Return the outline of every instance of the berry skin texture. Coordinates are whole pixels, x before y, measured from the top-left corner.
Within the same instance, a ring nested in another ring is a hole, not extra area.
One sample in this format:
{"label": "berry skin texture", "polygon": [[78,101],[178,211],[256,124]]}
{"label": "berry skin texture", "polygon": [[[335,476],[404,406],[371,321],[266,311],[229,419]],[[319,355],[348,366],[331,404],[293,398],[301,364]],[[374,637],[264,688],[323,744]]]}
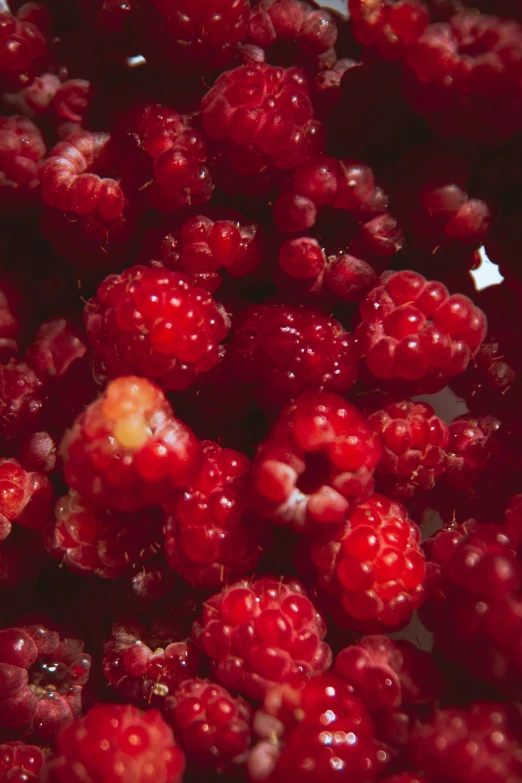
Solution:
{"label": "berry skin texture", "polygon": [[57,742],[58,758],[50,764],[51,780],[55,783],[83,783],[87,780],[97,783],[128,783],[181,783],[185,765],[184,755],[174,741],[172,731],[155,708],[143,712],[130,705],[101,704],[94,707],[82,718],[76,721],[60,735]]}
{"label": "berry skin texture", "polygon": [[30,76],[38,67],[46,53],[47,45],[44,35],[37,25],[20,18],[20,10],[16,17],[6,11],[0,13],[0,81],[2,91],[16,92],[16,90],[23,86]]}
{"label": "berry skin texture", "polygon": [[514,783],[522,777],[522,748],[516,726],[510,726],[510,715],[504,705],[487,702],[475,702],[465,709],[448,709],[440,711],[431,721],[415,729],[411,737],[410,752],[414,763],[427,774],[433,783],[467,783],[472,780],[487,783]]}
{"label": "berry skin texture", "polygon": [[318,392],[303,394],[285,408],[267,440],[259,445],[254,464],[254,487],[262,513],[268,516],[277,524],[290,526],[298,533],[312,533],[325,524],[342,524],[351,506],[370,495],[374,487],[373,473],[382,453],[381,445],[357,409],[338,395]]}
{"label": "berry skin texture", "polygon": [[2,412],[0,419],[0,437],[7,439],[32,431],[37,423],[43,407],[43,387],[42,382],[28,364],[14,360],[0,366],[0,405]]}
{"label": "berry skin texture", "polygon": [[40,165],[46,153],[46,146],[43,138],[37,126],[27,118],[19,116],[0,117],[0,205],[3,214],[19,213],[27,209],[35,206],[40,182]]}
{"label": "berry skin texture", "polygon": [[408,641],[394,641],[385,636],[376,635],[364,637],[358,644],[346,648],[337,655],[334,668],[336,674],[353,687],[356,696],[361,699],[370,711],[389,710],[397,709],[404,704],[417,704],[438,700],[442,683],[442,678],[429,653],[418,649]]}
{"label": "berry skin texture", "polygon": [[233,368],[239,381],[253,385],[254,395],[262,408],[279,407],[295,398],[303,391],[325,391],[343,394],[354,385],[357,375],[357,364],[351,337],[338,322],[308,308],[283,305],[260,305],[248,309],[234,322],[235,330],[231,348]]}
{"label": "berry skin texture", "polygon": [[83,652],[83,642],[73,639],[60,639],[59,634],[42,626],[36,625],[0,630],[0,671],[2,683],[0,690],[0,725],[11,732],[15,730],[46,743],[52,743],[59,732],[82,712],[82,689],[89,676],[91,661],[90,656]]}
{"label": "berry skin texture", "polygon": [[364,632],[389,631],[398,629],[407,624],[413,610],[419,607],[424,599],[425,562],[420,546],[420,532],[414,522],[409,519],[405,508],[398,503],[375,493],[368,501],[357,506],[348,517],[345,525],[330,532],[320,533],[312,539],[310,546],[311,560],[317,572],[318,584],[332,600],[332,609],[339,624]]}
{"label": "berry skin texture", "polygon": [[227,587],[206,601],[203,614],[193,625],[193,637],[199,649],[210,658],[211,670],[217,681],[233,692],[239,692],[253,699],[262,699],[271,686],[319,673],[327,669],[331,662],[331,650],[323,640],[326,630],[325,623],[308,598],[304,589],[298,582],[279,580],[272,577],[266,577],[253,581],[243,581]]}
{"label": "berry skin texture", "polygon": [[199,373],[211,370],[219,360],[219,344],[227,335],[229,327],[228,316],[207,291],[194,286],[189,276],[159,268],[150,269],[142,266],[132,266],[119,275],[112,275],[100,284],[96,297],[86,304],[84,315],[87,332],[102,373],[114,377],[119,375],[138,374],[157,380],[170,390],[180,391],[186,389],[196,381]]}
{"label": "berry skin texture", "polygon": [[33,530],[37,530],[43,527],[49,518],[54,495],[52,486],[48,478],[41,473],[25,471],[16,460],[8,460],[0,459],[0,541],[5,540],[11,531],[13,523]]}
{"label": "berry skin texture", "polygon": [[192,642],[185,639],[176,627],[160,623],[157,629],[152,621],[150,630],[132,617],[113,623],[111,639],[105,643],[102,664],[102,672],[109,685],[126,701],[145,707],[152,706],[163,709],[166,704],[166,699],[173,696],[175,690],[185,679],[196,676],[199,661],[197,652]]}
{"label": "berry skin texture", "polygon": [[374,412],[368,417],[368,424],[379,437],[383,445],[383,454],[376,468],[379,484],[387,495],[396,499],[405,500],[422,491],[429,491],[434,487],[437,479],[445,471],[447,462],[446,448],[449,441],[449,433],[448,426],[436,416],[432,407],[426,402],[405,400],[385,403],[381,409]]}
{"label": "berry skin texture", "polygon": [[454,489],[471,491],[475,489],[482,479],[497,475],[499,470],[505,469],[509,455],[503,452],[501,443],[498,436],[502,423],[494,416],[488,414],[477,419],[471,416],[465,415],[456,418],[449,426],[448,430],[449,438],[447,448],[447,463],[444,478],[445,482]]}
{"label": "berry skin texture", "polygon": [[258,518],[253,510],[250,486],[251,467],[248,458],[233,449],[223,448],[210,441],[202,441],[201,446],[203,460],[198,477],[184,490],[179,492],[177,498],[163,505],[168,514],[164,528],[164,551],[168,563],[186,582],[203,587],[217,587],[253,571],[262,552],[265,535],[266,522]]}
{"label": "berry skin texture", "polygon": [[228,165],[236,172],[242,174],[260,174],[267,166],[286,170],[294,168],[306,158],[312,148],[318,145],[314,138],[321,135],[322,126],[313,120],[313,109],[309,95],[305,74],[297,68],[286,69],[261,63],[240,67],[222,74],[203,99],[201,105],[203,125],[206,133],[213,139],[229,144],[227,155]]}
{"label": "berry skin texture", "polygon": [[455,136],[483,141],[499,140],[521,130],[522,125],[521,112],[522,90],[520,82],[522,67],[520,60],[522,52],[522,26],[511,20],[466,10],[451,17],[448,21],[429,25],[405,54],[411,82],[405,84],[405,93],[415,109],[424,115],[437,133],[444,137]]}
{"label": "berry skin texture", "polygon": [[209,767],[223,773],[244,761],[251,744],[251,726],[252,714],[251,707],[240,697],[234,698],[225,688],[208,680],[188,679],[177,688],[172,697],[167,698],[165,708],[165,716],[190,760],[199,766]]}
{"label": "berry skin texture", "polygon": [[70,572],[83,576],[96,575],[103,578],[118,578],[150,559],[161,548],[162,536],[162,513],[155,508],[139,512],[127,513],[92,507],[72,490],[56,503],[55,518],[44,531],[44,542],[49,553],[66,565]]}
{"label": "berry skin texture", "polygon": [[0,745],[0,777],[3,781],[15,783],[25,783],[33,780],[36,781],[44,765],[44,755],[39,747],[29,745],[20,741],[12,741]]}
{"label": "berry skin texture", "polygon": [[353,31],[356,38],[361,45],[377,51],[381,57],[387,60],[403,57],[405,52],[419,37],[425,29],[429,21],[428,11],[424,4],[415,0],[369,0],[348,0],[348,7],[353,23]]}
{"label": "berry skin texture", "polygon": [[121,511],[136,511],[166,501],[174,491],[187,485],[197,473],[200,461],[200,444],[185,424],[174,418],[170,405],[159,388],[143,378],[129,376],[119,378],[109,383],[103,395],[88,406],[65,436],[61,446],[61,453],[65,464],[64,475],[66,482],[86,500],[98,506]]}
{"label": "berry skin texture", "polygon": [[345,779],[355,783],[371,783],[388,764],[389,756],[376,739],[374,724],[364,703],[353,693],[353,689],[333,673],[328,672],[296,686],[273,690],[265,697],[264,712],[258,712],[253,722],[259,734],[268,737],[253,748],[248,763],[251,780],[284,783],[296,775],[307,783],[331,783]]}
{"label": "berry skin texture", "polygon": [[380,278],[377,285],[360,305],[360,322],[355,332],[356,350],[373,377],[385,380],[398,380],[414,382],[416,388],[432,392],[442,389],[448,378],[463,373],[485,337],[487,323],[484,313],[467,297],[460,294],[450,295],[443,283],[428,281],[416,271],[385,272]]}

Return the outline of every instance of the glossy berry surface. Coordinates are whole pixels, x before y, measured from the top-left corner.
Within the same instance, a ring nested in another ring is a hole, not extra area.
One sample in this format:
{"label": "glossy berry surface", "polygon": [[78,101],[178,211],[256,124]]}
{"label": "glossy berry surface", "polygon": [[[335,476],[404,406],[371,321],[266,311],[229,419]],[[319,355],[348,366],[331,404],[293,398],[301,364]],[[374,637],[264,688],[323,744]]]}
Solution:
{"label": "glossy berry surface", "polygon": [[44,764],[44,755],[39,747],[33,746],[20,741],[12,741],[0,745],[0,773],[5,781],[14,781],[20,783],[26,781],[37,780],[38,776],[41,771]]}
{"label": "glossy berry surface", "polygon": [[34,530],[39,529],[48,521],[53,501],[53,488],[46,476],[36,472],[27,472],[14,460],[6,460],[0,459],[0,540],[4,540],[10,533],[14,523]]}
{"label": "glossy berry surface", "polygon": [[276,580],[271,576],[252,581],[243,581],[227,587],[206,601],[203,614],[194,624],[193,636],[198,647],[210,660],[213,674],[221,684],[233,691],[237,691],[254,699],[261,699],[273,684],[288,682],[299,676],[315,675],[329,667],[332,652],[324,641],[325,623],[298,582]]}
{"label": "glossy berry surface", "polygon": [[359,630],[376,629],[391,630],[407,624],[413,610],[424,602],[425,561],[419,545],[420,532],[414,522],[408,518],[406,509],[398,503],[375,493],[368,501],[357,506],[348,516],[345,525],[330,532],[320,533],[310,541],[311,557],[320,587],[332,597],[338,621]]}

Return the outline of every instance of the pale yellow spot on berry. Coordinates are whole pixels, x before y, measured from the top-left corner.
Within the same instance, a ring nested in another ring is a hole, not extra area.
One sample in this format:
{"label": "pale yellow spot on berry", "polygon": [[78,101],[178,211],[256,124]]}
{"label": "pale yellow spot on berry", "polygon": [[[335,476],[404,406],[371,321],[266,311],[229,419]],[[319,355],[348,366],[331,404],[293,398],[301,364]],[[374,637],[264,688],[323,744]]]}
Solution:
{"label": "pale yellow spot on berry", "polygon": [[143,446],[152,433],[144,416],[139,414],[118,420],[114,425],[113,434],[121,447],[135,450]]}

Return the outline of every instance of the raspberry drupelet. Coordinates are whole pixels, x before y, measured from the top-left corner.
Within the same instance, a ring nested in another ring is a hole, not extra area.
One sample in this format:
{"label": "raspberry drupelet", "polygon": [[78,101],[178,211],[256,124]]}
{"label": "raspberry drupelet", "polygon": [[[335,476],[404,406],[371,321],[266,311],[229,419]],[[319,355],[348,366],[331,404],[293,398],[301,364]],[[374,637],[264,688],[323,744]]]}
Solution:
{"label": "raspberry drupelet", "polygon": [[224,145],[227,164],[236,174],[259,175],[272,168],[286,170],[294,168],[322,144],[322,125],[313,119],[313,110],[305,74],[297,68],[283,68],[260,63],[240,67],[222,74],[202,100],[201,106],[203,125],[208,136]]}
{"label": "raspberry drupelet", "polygon": [[117,578],[126,574],[133,568],[146,562],[161,548],[163,514],[157,509],[149,509],[139,512],[127,513],[93,507],[72,490],[57,502],[54,519],[44,531],[43,539],[47,550],[73,573],[85,576],[95,575],[105,578]]}
{"label": "raspberry drupelet", "polygon": [[422,34],[409,48],[405,55],[410,78],[405,83],[405,94],[415,109],[425,116],[435,131],[443,137],[458,136],[485,141],[503,139],[522,129],[522,91],[521,84],[522,26],[511,20],[466,10],[452,16],[448,21],[429,25]]}
{"label": "raspberry drupelet", "polygon": [[380,379],[408,381],[417,390],[434,392],[444,387],[448,378],[463,373],[485,337],[487,325],[486,316],[468,297],[460,294],[450,295],[443,283],[427,280],[417,272],[405,270],[398,272],[385,272],[360,306],[360,322],[354,334],[357,354],[365,360],[366,367],[373,376]]}
{"label": "raspberry drupelet", "polygon": [[405,704],[418,704],[437,701],[440,695],[442,683],[442,677],[430,654],[417,648],[409,642],[401,640],[395,641],[385,636],[376,635],[363,638],[357,644],[347,647],[338,654],[335,660],[335,673],[354,688],[355,695],[361,699],[370,711],[393,710]]}
{"label": "raspberry drupelet", "polygon": [[259,405],[264,408],[279,406],[297,397],[301,392],[312,390],[333,392],[344,394],[353,386],[357,377],[357,364],[351,336],[337,321],[309,308],[284,305],[260,305],[249,308],[236,319],[231,351],[233,369],[239,381],[252,384],[255,397]]}
{"label": "raspberry drupelet", "polygon": [[50,512],[53,500],[53,488],[48,478],[42,473],[24,470],[16,460],[6,460],[0,458],[0,540],[5,540],[10,533],[14,523],[33,530],[40,530],[49,519]]}
{"label": "raspberry drupelet", "polygon": [[11,359],[9,363],[0,365],[0,405],[2,412],[0,419],[0,436],[8,440],[14,437],[33,431],[42,413],[43,405],[44,387],[41,380],[27,363]]}
{"label": "raspberry drupelet", "polygon": [[265,577],[252,581],[243,581],[227,587],[206,601],[203,614],[193,625],[193,637],[198,647],[210,660],[211,670],[217,681],[233,692],[239,692],[253,699],[262,699],[271,686],[318,674],[328,668],[331,662],[331,650],[323,640],[326,632],[325,622],[314,607],[300,583],[271,577]]}
{"label": "raspberry drupelet", "polygon": [[348,6],[352,21],[354,35],[360,44],[372,51],[377,52],[383,59],[390,60],[402,57],[407,50],[419,37],[424,31],[430,19],[429,13],[424,3],[417,0],[375,0],[348,0]]}
{"label": "raspberry drupelet", "polygon": [[3,728],[18,732],[46,743],[52,743],[60,731],[82,712],[82,690],[89,677],[91,657],[83,651],[83,642],[76,639],[61,639],[58,633],[39,625],[0,629],[0,670],[2,682],[0,690],[0,724]]}
{"label": "raspberry drupelet", "polygon": [[44,755],[39,747],[30,745],[20,741],[12,741],[0,745],[0,778],[6,781],[14,783],[29,783],[37,780],[44,764],[45,759]]}
{"label": "raspberry drupelet", "polygon": [[4,3],[0,17],[0,83],[2,91],[15,92],[27,83],[43,61],[47,52],[47,45],[45,36],[41,29],[30,21],[25,19],[21,8],[16,16],[8,12]]}
{"label": "raspberry drupelet", "polygon": [[57,741],[58,757],[49,764],[49,774],[51,783],[82,783],[87,780],[99,783],[110,783],[131,781],[138,783],[181,783],[185,766],[184,754],[175,743],[172,731],[155,708],[144,712],[131,705],[102,704],[94,707],[60,734]]}
{"label": "raspberry drupelet", "polygon": [[501,422],[495,416],[487,415],[477,418],[467,415],[463,415],[455,419],[449,426],[448,430],[449,438],[447,448],[446,470],[444,476],[445,482],[455,489],[462,491],[476,489],[480,482],[486,479],[491,480],[492,476],[499,478],[499,471],[505,470],[510,460],[510,455],[508,451],[502,448],[500,437]]}
{"label": "raspberry drupelet", "polygon": [[153,615],[149,628],[130,616],[115,622],[112,627],[111,638],[105,643],[102,664],[103,674],[108,683],[124,700],[144,707],[151,706],[163,709],[167,697],[172,697],[178,686],[187,679],[196,676],[199,662],[198,655],[193,643],[185,638],[183,630],[167,622],[156,622]]}
{"label": "raspberry drupelet", "polygon": [[343,626],[366,632],[389,631],[399,629],[407,624],[413,611],[424,602],[425,563],[420,544],[420,531],[401,504],[375,493],[368,501],[357,506],[348,517],[344,526],[329,532],[321,532],[311,539],[310,553],[319,586],[331,600],[331,607],[337,622]]}
{"label": "raspberry drupelet", "polygon": [[426,402],[408,400],[396,401],[385,399],[379,410],[374,410],[368,418],[368,424],[379,437],[383,446],[383,454],[376,468],[377,480],[379,485],[388,496],[399,499],[406,500],[417,493],[432,490],[439,476],[444,473],[447,463],[446,447],[449,441],[449,427],[436,415],[432,407]]}
{"label": "raspberry drupelet", "polygon": [[219,360],[219,344],[227,335],[230,325],[229,316],[207,291],[194,285],[189,275],[160,268],[134,266],[127,269],[120,275],[111,275],[100,284],[95,297],[87,302],[84,312],[84,319],[88,336],[95,353],[98,372],[101,376],[115,377],[134,373],[156,380],[169,390],[181,391],[189,387],[197,380],[199,373],[211,370]]}
{"label": "raspberry drupelet", "polygon": [[245,761],[251,742],[251,732],[252,710],[248,703],[240,697],[233,697],[225,688],[209,680],[187,679],[167,698],[165,706],[165,717],[173,729],[190,761],[198,767],[209,767],[221,773],[235,769]]}
{"label": "raspberry drupelet", "polygon": [[424,771],[433,783],[467,783],[471,781],[514,782],[522,777],[522,750],[519,721],[505,705],[491,702],[474,702],[464,709],[448,709],[440,711],[431,721],[415,729],[411,737],[410,754],[415,764]]}
{"label": "raspberry drupelet", "polygon": [[371,783],[386,767],[391,757],[375,737],[375,726],[365,704],[353,693],[353,689],[333,673],[328,672],[294,687],[289,686],[273,690],[266,695],[263,712],[258,712],[254,719],[254,726],[262,739],[252,750],[248,763],[251,780],[273,783],[285,783],[297,774],[305,783],[331,783],[346,778],[355,783]]}
{"label": "raspberry drupelet", "polygon": [[61,451],[65,463],[64,474],[65,481],[86,500],[98,506],[121,511],[136,511],[166,501],[176,490],[188,485],[197,473],[201,456],[199,442],[184,423],[173,417],[172,410],[162,391],[148,380],[131,376],[119,378],[109,383],[103,395],[88,406],[62,440]]}
{"label": "raspberry drupelet", "polygon": [[84,79],[68,79],[62,82],[54,73],[44,73],[33,80],[23,92],[25,104],[39,117],[44,117],[53,125],[68,122],[82,127],[85,122],[92,104],[92,83]]}
{"label": "raspberry drupelet", "polygon": [[190,77],[212,73],[227,66],[230,62],[237,58],[239,45],[245,37],[250,10],[250,0],[138,0],[133,7],[135,27],[141,48],[146,58],[161,68],[186,68]]}
{"label": "raspberry drupelet", "polygon": [[342,524],[351,506],[370,495],[374,485],[373,472],[383,452],[378,439],[367,425],[361,413],[351,404],[338,395],[321,392],[303,393],[285,408],[267,440],[259,445],[254,464],[254,485],[261,511],[277,524],[290,526],[297,532],[308,534],[325,524]]}
{"label": "raspberry drupelet", "polygon": [[39,129],[30,119],[20,116],[0,117],[0,205],[3,214],[11,214],[18,215],[25,210],[36,207],[40,183],[41,164],[46,153],[46,144]]}
{"label": "raspberry drupelet", "polygon": [[210,441],[202,441],[201,446],[203,460],[197,477],[187,488],[179,492],[177,497],[164,505],[167,516],[164,528],[164,551],[168,563],[186,582],[203,587],[216,587],[254,571],[267,539],[266,522],[256,515],[250,487],[251,470],[250,461],[241,453],[232,449],[224,448]]}

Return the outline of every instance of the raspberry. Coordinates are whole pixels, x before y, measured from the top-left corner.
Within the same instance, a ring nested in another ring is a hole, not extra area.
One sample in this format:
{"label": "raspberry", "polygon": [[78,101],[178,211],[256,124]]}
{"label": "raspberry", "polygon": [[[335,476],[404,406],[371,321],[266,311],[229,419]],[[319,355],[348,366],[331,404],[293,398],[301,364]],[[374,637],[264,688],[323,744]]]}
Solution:
{"label": "raspberry", "polygon": [[472,490],[491,472],[497,476],[499,468],[505,470],[507,455],[503,452],[502,446],[497,434],[502,423],[493,416],[487,415],[476,419],[467,415],[456,418],[449,426],[449,439],[447,449],[447,462],[444,480],[452,487],[459,490]]}
{"label": "raspberry", "polygon": [[39,747],[28,745],[20,741],[13,741],[0,745],[0,775],[3,780],[15,783],[25,783],[32,780],[36,781],[41,771],[44,764],[44,755]]}
{"label": "raspberry", "polygon": [[199,649],[210,658],[211,670],[219,682],[232,691],[237,691],[255,699],[261,699],[274,684],[292,681],[295,677],[318,674],[330,666],[331,650],[323,640],[326,630],[325,623],[298,582],[265,577],[254,581],[243,581],[225,588],[205,602],[203,614],[194,624],[193,637]]}
{"label": "raspberry", "polygon": [[115,780],[128,780],[137,783],[181,783],[185,765],[184,754],[175,744],[171,729],[166,724],[158,711],[154,709],[143,712],[130,705],[101,704],[94,707],[82,718],[76,721],[59,736],[57,743],[58,757],[50,766],[52,783],[83,783],[86,779],[98,783],[111,783]]}
{"label": "raspberry", "polygon": [[425,116],[434,129],[442,136],[459,136],[485,141],[505,138],[521,129],[520,103],[522,98],[520,79],[522,73],[520,59],[522,51],[522,27],[515,22],[486,14],[476,14],[471,10],[456,14],[447,21],[429,25],[406,52],[411,84],[406,85],[406,95],[416,109]]}
{"label": "raspberry", "polygon": [[399,379],[415,383],[415,388],[429,388],[431,392],[441,389],[449,378],[463,372],[485,337],[487,317],[465,295],[450,295],[443,283],[428,281],[416,271],[384,272],[377,285],[360,305],[360,322],[355,332],[356,350],[373,376],[386,380]]}
{"label": "raspberry", "polygon": [[440,711],[432,721],[421,726],[413,732],[410,747],[411,756],[416,764],[428,774],[433,782],[451,781],[455,783],[464,783],[470,781],[487,781],[493,783],[517,780],[522,774],[522,746],[519,740],[520,736],[516,721],[511,725],[509,710],[503,705],[490,702],[475,702],[465,709],[448,709]]}
{"label": "raspberry", "polygon": [[173,727],[185,752],[197,765],[211,767],[222,773],[233,768],[245,760],[251,741],[251,707],[240,697],[234,698],[225,688],[208,680],[190,679],[182,683],[166,701],[166,718]]}
{"label": "raspberry", "polygon": [[131,568],[148,560],[160,549],[162,538],[162,516],[159,511],[152,509],[132,514],[94,508],[80,498],[73,490],[67,495],[59,499],[55,511],[55,520],[44,530],[44,542],[49,552],[68,567],[72,573],[88,576],[94,573],[98,576],[106,578],[117,578],[129,572]]}
{"label": "raspberry", "polygon": [[248,309],[235,321],[235,333],[231,348],[233,368],[238,380],[252,384],[256,399],[261,407],[280,406],[298,396],[301,392],[311,390],[334,392],[344,394],[356,382],[357,368],[351,337],[338,322],[308,308],[261,304]]}
{"label": "raspberry", "polygon": [[57,452],[58,446],[56,441],[50,433],[43,431],[33,433],[23,440],[20,447],[19,455],[20,463],[25,470],[46,474],[52,473],[56,470],[57,460]]}
{"label": "raspberry", "polygon": [[414,522],[409,519],[405,507],[381,495],[375,494],[367,502],[359,505],[350,514],[345,525],[330,532],[320,533],[311,540],[311,557],[320,587],[330,596],[337,621],[343,625],[368,632],[397,629],[407,624],[413,610],[419,607],[424,599],[425,562],[419,545],[420,532]]}
{"label": "raspberry", "polygon": [[265,50],[269,61],[282,65],[294,65],[298,63],[315,65],[318,58],[334,48],[337,38],[337,27],[334,19],[328,11],[304,0],[262,0],[253,7],[250,15],[247,40]]}
{"label": "raspberry", "polygon": [[90,82],[84,79],[69,79],[63,82],[58,77],[51,73],[45,73],[33,80],[24,92],[24,100],[28,107],[38,115],[45,115],[56,122],[67,122],[82,125],[87,117],[92,101],[92,86]]}
{"label": "raspberry", "polygon": [[186,581],[199,586],[214,587],[219,586],[250,572],[255,568],[261,554],[266,524],[253,513],[249,482],[250,478],[250,461],[242,454],[234,450],[221,447],[210,441],[203,441],[201,445],[203,460],[198,477],[176,498],[163,506],[169,515],[164,528],[164,549],[167,562]]}
{"label": "raspberry", "polygon": [[442,678],[430,654],[418,649],[408,641],[394,641],[385,636],[369,636],[364,638],[357,644],[346,648],[337,655],[335,662],[335,673],[354,688],[355,693],[370,710],[391,710],[399,708],[403,703],[415,704],[438,700],[442,684]]}
{"label": "raspberry", "polygon": [[[16,116],[0,117],[0,205],[3,214],[17,214],[36,206],[40,181],[40,165],[46,153],[46,146],[40,131],[32,121],[24,117]],[[0,31],[1,29],[1,14],[0,16]]]}
{"label": "raspberry", "polygon": [[160,389],[145,379],[133,377],[123,377],[110,382],[102,396],[89,405],[76,421],[62,442],[61,451],[65,463],[64,476],[67,483],[87,501],[92,500],[97,506],[124,511],[138,510],[167,500],[173,491],[189,484],[199,467],[200,453],[199,444],[192,432],[180,421],[173,417],[171,408]]}
{"label": "raspberry", "polygon": [[196,675],[198,667],[198,655],[192,643],[183,639],[176,627],[152,622],[150,630],[133,618],[127,618],[113,623],[111,639],[105,643],[102,665],[103,675],[111,687],[126,701],[145,706],[152,705],[162,709],[165,705],[167,697],[172,698],[177,687],[185,680]]}
{"label": "raspberry", "polygon": [[2,412],[0,419],[0,436],[8,439],[31,430],[36,426],[38,419],[41,414],[43,405],[42,395],[43,391],[42,382],[27,364],[15,360],[0,366],[0,405]]}
{"label": "raspberry", "polygon": [[380,444],[357,409],[336,394],[306,392],[285,408],[267,440],[259,446],[255,461],[254,484],[262,512],[268,515],[278,524],[289,525],[297,532],[311,533],[323,524],[342,523],[348,511],[353,504],[369,496],[373,489],[373,473],[381,455]]}
{"label": "raspberry", "polygon": [[11,730],[22,730],[31,737],[38,738],[47,743],[53,741],[59,732],[82,712],[82,689],[89,676],[91,661],[90,656],[83,652],[83,642],[75,639],[60,639],[59,634],[39,625],[0,629],[0,670],[2,677],[2,685],[0,695],[0,725]]}
{"label": "raspberry", "polygon": [[304,160],[312,149],[317,148],[316,138],[321,135],[322,126],[313,119],[313,110],[304,73],[296,68],[285,69],[261,63],[236,68],[221,75],[203,99],[201,105],[203,125],[208,136],[221,142],[225,147],[227,165],[237,174],[259,175],[267,169],[292,169]]}
{"label": "raspberry", "polygon": [[184,68],[190,76],[213,72],[228,65],[236,57],[238,44],[242,41],[246,33],[249,14],[249,0],[139,0],[134,8],[135,26],[143,53],[147,59],[163,68],[175,69]]}
{"label": "raspberry", "polygon": [[450,438],[447,425],[435,415],[433,408],[426,402],[403,400],[385,402],[380,409],[372,413],[368,419],[368,424],[380,438],[383,445],[383,455],[376,468],[379,483],[390,497],[406,500],[419,492],[433,489],[437,479],[446,469],[447,458],[445,450]]}
{"label": "raspberry", "polygon": [[[371,783],[389,762],[389,756],[375,738],[375,728],[366,707],[349,686],[333,674],[327,673],[314,678],[298,688],[269,693],[265,702],[265,713],[256,714],[255,724],[261,728],[266,728],[272,736],[270,741],[262,741],[253,750],[249,759],[249,770],[252,781],[268,780],[272,783],[283,783],[298,773],[306,783],[331,783],[346,775],[355,783]],[[273,744],[274,733],[280,747]]]}
{"label": "raspberry", "polygon": [[33,341],[26,353],[25,358],[27,362],[43,381],[48,381],[60,379],[66,375],[73,363],[85,356],[87,348],[74,327],[63,318],[57,318],[41,324]]}
{"label": "raspberry", "polygon": [[36,472],[26,472],[16,460],[10,460],[0,459],[0,540],[4,540],[9,535],[13,523],[34,530],[38,530],[48,521],[53,499],[53,488],[46,476]]}
{"label": "raspberry", "polygon": [[429,15],[424,3],[413,0],[369,0],[348,0],[349,11],[353,22],[353,32],[359,43],[366,47],[376,50],[380,56],[386,59],[392,59],[404,56],[405,51],[422,35],[429,21]]}
{"label": "raspberry", "polygon": [[4,90],[15,92],[26,82],[42,61],[46,53],[47,47],[45,37],[39,27],[29,21],[24,20],[20,13],[14,16],[5,10],[0,15],[0,81]]}
{"label": "raspberry", "polygon": [[167,389],[180,391],[195,383],[199,373],[212,369],[219,359],[219,343],[226,337],[229,326],[228,316],[207,291],[194,286],[188,275],[159,268],[150,269],[142,266],[132,266],[119,275],[111,275],[100,284],[96,296],[86,304],[84,316],[87,332],[103,375],[115,376],[136,373],[161,382]]}
{"label": "raspberry", "polygon": [[19,304],[17,295],[8,281],[0,280],[0,360],[3,364],[16,356],[18,352],[18,344],[16,339],[20,330],[20,325]]}

